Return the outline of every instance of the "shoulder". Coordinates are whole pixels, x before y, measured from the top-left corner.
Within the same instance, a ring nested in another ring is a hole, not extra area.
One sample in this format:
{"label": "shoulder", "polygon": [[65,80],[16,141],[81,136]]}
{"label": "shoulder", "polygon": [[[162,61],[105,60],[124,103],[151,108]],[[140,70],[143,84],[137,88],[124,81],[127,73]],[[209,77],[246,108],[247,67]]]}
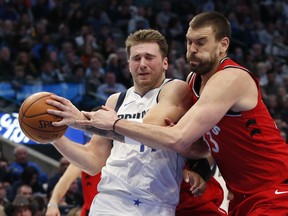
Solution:
{"label": "shoulder", "polygon": [[245,88],[245,86],[250,85],[255,82],[251,74],[248,72],[240,68],[226,68],[214,74],[210,79],[212,81],[217,81],[217,83],[229,84],[233,86],[235,84],[241,84],[242,87]]}
{"label": "shoulder", "polygon": [[191,92],[191,91],[189,87],[188,83],[182,80],[176,79],[175,79],[166,83],[163,87],[160,93],[160,95],[165,93],[166,94],[170,93],[174,95],[180,95],[184,93],[186,94],[190,94],[188,93]]}
{"label": "shoulder", "polygon": [[185,106],[191,106],[192,104],[192,99],[191,101],[192,96],[192,92],[189,86],[185,81],[176,79],[165,84],[160,92],[158,99],[160,103],[162,101],[169,101],[170,104],[181,105],[185,104]]}
{"label": "shoulder", "polygon": [[120,94],[120,92],[118,93],[112,94],[107,100],[105,105],[113,109],[115,108],[116,104]]}

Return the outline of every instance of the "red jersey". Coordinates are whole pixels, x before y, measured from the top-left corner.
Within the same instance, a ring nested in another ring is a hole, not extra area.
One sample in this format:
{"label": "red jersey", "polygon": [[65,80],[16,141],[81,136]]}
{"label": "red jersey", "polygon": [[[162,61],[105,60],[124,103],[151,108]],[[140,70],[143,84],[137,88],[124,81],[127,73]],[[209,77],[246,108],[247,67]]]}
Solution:
{"label": "red jersey", "polygon": [[[254,109],[237,113],[230,111],[210,130],[203,136],[204,141],[209,144],[212,155],[216,162],[227,185],[227,188],[236,195],[239,194],[245,197],[276,185],[283,183],[288,177],[288,146],[281,136],[261,97],[259,82],[247,69],[239,65],[227,57],[221,61],[217,71],[218,73],[227,68],[235,68],[242,69],[244,74],[248,72],[255,81],[258,88],[258,102]],[[189,84],[193,92],[193,99],[194,103],[198,100],[201,77],[193,72],[189,81]]]}
{"label": "red jersey", "polygon": [[81,213],[81,216],[88,216],[88,213],[92,202],[95,196],[98,192],[97,187],[98,184],[101,179],[101,173],[96,174],[98,175],[92,176],[84,172],[82,172],[82,179],[81,177],[82,185],[82,191],[84,202]]}

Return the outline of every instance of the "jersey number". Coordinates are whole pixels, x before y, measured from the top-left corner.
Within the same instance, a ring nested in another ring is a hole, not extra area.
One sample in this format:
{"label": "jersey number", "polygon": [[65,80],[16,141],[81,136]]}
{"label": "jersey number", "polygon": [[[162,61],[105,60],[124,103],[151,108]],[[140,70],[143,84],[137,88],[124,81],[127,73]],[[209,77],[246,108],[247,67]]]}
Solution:
{"label": "jersey number", "polygon": [[218,135],[220,131],[220,128],[216,126],[214,126],[212,130],[207,132],[203,137],[203,139],[208,146],[211,153],[211,150],[216,153],[220,152],[219,151],[219,146],[217,142],[213,139],[212,133],[216,135]]}
{"label": "jersey number", "polygon": [[[140,152],[144,152],[145,148],[146,147],[148,147],[143,144],[141,144],[140,147]],[[157,150],[153,148],[152,148],[151,152],[152,151],[153,152]]]}

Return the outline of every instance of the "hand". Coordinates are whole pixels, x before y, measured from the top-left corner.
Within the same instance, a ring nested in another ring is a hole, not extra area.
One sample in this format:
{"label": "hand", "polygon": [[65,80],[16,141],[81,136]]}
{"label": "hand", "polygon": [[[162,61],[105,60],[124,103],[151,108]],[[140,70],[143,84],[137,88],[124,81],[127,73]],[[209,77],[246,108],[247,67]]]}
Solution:
{"label": "hand", "polygon": [[49,100],[51,99],[46,100],[46,103],[57,108],[59,110],[49,109],[48,108],[47,113],[54,115],[59,116],[63,118],[61,121],[57,122],[52,122],[53,126],[58,126],[67,125],[71,127],[79,129],[83,129],[81,126],[76,123],[76,120],[82,120],[87,118],[82,114],[80,110],[79,110],[72,104],[70,100],[66,99],[66,98],[55,95],[50,95],[53,100]]}
{"label": "hand", "polygon": [[91,126],[95,127],[99,129],[106,130],[113,130],[113,126],[114,122],[118,119],[117,113],[112,109],[111,108],[106,106],[102,106],[102,107],[103,108],[93,112],[86,112],[82,111],[83,114],[86,118],[86,120],[77,120],[76,123],[82,126]]}
{"label": "hand", "polygon": [[61,216],[60,212],[58,207],[52,206],[50,206],[49,208],[48,206],[45,216]]}
{"label": "hand", "polygon": [[191,187],[190,190],[192,194],[196,197],[201,196],[204,192],[206,188],[206,183],[202,177],[197,173],[193,171],[190,171],[186,169],[184,169],[183,172],[183,177],[185,182],[188,183],[190,182]]}

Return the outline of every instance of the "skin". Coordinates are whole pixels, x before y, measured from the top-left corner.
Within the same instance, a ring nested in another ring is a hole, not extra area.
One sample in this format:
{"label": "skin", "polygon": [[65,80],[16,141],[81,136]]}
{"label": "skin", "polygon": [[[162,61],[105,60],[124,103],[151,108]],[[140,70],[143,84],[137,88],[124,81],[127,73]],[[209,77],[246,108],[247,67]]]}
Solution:
{"label": "skin", "polygon": [[[129,137],[154,148],[169,149],[185,155],[189,155],[197,159],[200,153],[195,147],[196,141],[200,138],[210,129],[219,122],[229,109],[236,112],[249,110],[255,107],[257,103],[258,91],[255,83],[249,74],[237,69],[226,69],[219,72],[215,73],[221,59],[226,56],[229,45],[229,38],[225,37],[218,41],[215,38],[211,26],[205,26],[199,29],[193,29],[189,28],[186,35],[187,41],[187,59],[193,69],[199,69],[207,63],[211,67],[199,70],[202,81],[200,91],[201,97],[178,122],[174,127],[164,127],[153,125],[143,124],[125,120],[119,120],[115,126],[116,132]],[[111,130],[114,122],[117,118],[115,112],[105,105],[103,109],[89,114],[89,119],[77,121],[79,125],[89,125],[106,130]]]}
{"label": "skin", "polygon": [[70,163],[65,172],[61,177],[54,188],[50,199],[49,202],[55,204],[55,205],[56,206],[52,205],[48,208],[47,209],[45,216],[61,216],[60,211],[57,204],[60,202],[63,197],[64,197],[73,181],[74,181],[80,176],[82,171],[79,168],[72,164],[71,165]]}
{"label": "skin", "polygon": [[[165,73],[168,67],[168,59],[162,57],[157,43],[142,43],[131,47],[129,59],[129,68],[134,82],[135,92],[142,96],[152,89],[160,87],[165,77]],[[111,134],[109,139],[94,134],[89,144],[84,145],[80,145],[63,137],[53,143],[57,150],[70,161],[87,173],[91,175],[95,175],[101,170],[110,154],[112,145],[111,136],[115,137],[115,133],[107,132]],[[147,124],[166,126],[165,118],[169,118],[173,122],[177,122],[192,105],[191,99],[192,94],[187,83],[180,80],[175,80],[166,84],[159,95],[159,102],[150,109],[143,120]],[[68,100],[62,97],[56,95],[52,95],[53,100],[47,100],[47,104],[57,107],[60,111],[50,109],[46,111],[51,114],[60,116],[64,119],[62,121],[53,123],[54,126],[67,125],[75,128],[88,130],[87,125],[77,123],[89,119],[89,113],[81,112]],[[192,184],[191,190],[193,194],[200,195],[205,187],[204,179],[199,179],[198,174],[192,181],[185,173],[184,178]],[[108,98],[105,107],[114,110],[119,94],[117,93]],[[107,133],[105,134],[97,131],[98,134],[105,135],[109,137]]]}

